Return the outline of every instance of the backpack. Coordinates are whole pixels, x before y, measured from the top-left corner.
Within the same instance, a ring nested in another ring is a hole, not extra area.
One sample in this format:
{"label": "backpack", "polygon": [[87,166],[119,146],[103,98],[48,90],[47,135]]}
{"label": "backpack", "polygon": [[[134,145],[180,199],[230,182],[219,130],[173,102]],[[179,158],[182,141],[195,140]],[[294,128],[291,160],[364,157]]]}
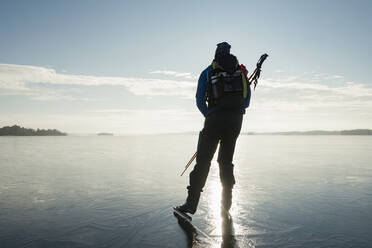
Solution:
{"label": "backpack", "polygon": [[216,58],[212,63],[212,70],[208,72],[207,81],[208,86],[207,89],[207,97],[208,107],[216,107],[221,110],[227,110],[231,111],[238,110],[244,108],[248,90],[246,74],[242,70],[243,67],[240,66],[237,59],[234,55],[228,54],[224,55]]}

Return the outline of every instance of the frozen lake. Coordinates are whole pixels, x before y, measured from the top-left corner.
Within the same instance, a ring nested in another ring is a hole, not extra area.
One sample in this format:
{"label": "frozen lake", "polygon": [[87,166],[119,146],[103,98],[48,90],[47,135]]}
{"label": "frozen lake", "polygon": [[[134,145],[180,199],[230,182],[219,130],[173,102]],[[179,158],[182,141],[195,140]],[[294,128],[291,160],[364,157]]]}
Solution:
{"label": "frozen lake", "polygon": [[372,136],[239,136],[235,157],[235,171],[236,183],[233,194],[232,222],[227,223],[220,219],[220,198],[221,190],[216,161],[213,161],[209,177],[192,223],[207,235],[197,232],[193,233],[179,225],[172,212],[172,207],[185,201],[189,169],[183,177],[178,176],[196,149],[197,135],[159,135],[155,136],[110,136],[24,137],[0,137],[0,235],[1,247],[246,247],[372,247]]}

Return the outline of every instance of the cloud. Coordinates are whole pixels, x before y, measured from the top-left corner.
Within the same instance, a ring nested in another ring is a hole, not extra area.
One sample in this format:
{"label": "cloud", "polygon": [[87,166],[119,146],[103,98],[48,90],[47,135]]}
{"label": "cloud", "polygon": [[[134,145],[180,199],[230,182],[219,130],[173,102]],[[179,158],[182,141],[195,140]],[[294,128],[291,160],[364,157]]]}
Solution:
{"label": "cloud", "polygon": [[340,75],[333,75],[332,78],[335,79],[343,79],[344,77]]}
{"label": "cloud", "polygon": [[187,98],[191,98],[195,95],[196,86],[196,82],[158,79],[123,77],[110,77],[68,74],[62,73],[58,73],[53,69],[34,66],[6,64],[0,64],[0,95],[8,94],[9,95],[15,94],[26,95],[33,95],[36,93],[31,88],[26,86],[26,84],[38,84],[73,85],[92,86],[113,85],[126,87],[129,91],[135,95],[146,96],[157,96],[161,95],[166,96],[178,96]]}
{"label": "cloud", "polygon": [[[110,102],[100,97],[105,93],[95,91],[93,95],[103,103],[95,106],[105,106],[113,108],[99,109],[83,112],[87,109],[80,109],[81,116],[71,116],[71,126],[68,131],[77,129],[81,125],[87,125],[91,122],[98,127],[111,127],[115,130],[125,129],[135,133],[137,128],[149,132],[153,129],[162,132],[166,130],[181,130],[178,125],[188,128],[199,126],[197,121],[200,116],[192,101],[181,101],[177,99],[194,99],[196,90],[196,82],[183,79],[192,74],[170,71],[151,71],[152,75],[166,75],[173,76],[179,80],[151,78],[117,77],[108,77],[85,75],[77,75],[57,72],[53,69],[41,67],[18,65],[0,64],[0,95],[25,95],[33,99],[47,101],[52,99],[81,100],[89,95],[84,92],[76,94],[83,98],[75,99],[72,90],[78,88],[73,85],[88,86],[101,86],[110,85],[124,87],[134,95],[147,97],[160,96],[165,97],[140,102],[141,108],[148,108],[150,110],[119,108],[123,106],[139,107],[137,99],[122,99]],[[256,91],[252,92],[251,105],[247,112],[249,120],[248,125],[250,130],[273,131],[277,130],[325,128],[347,128],[370,127],[372,123],[372,88],[360,83],[346,81],[343,76],[312,72],[294,76],[281,73],[276,77],[268,78],[263,74]],[[171,100],[173,109],[157,109],[171,106],[165,96],[179,96]],[[31,116],[28,120],[31,124],[37,122]],[[194,109],[192,113],[177,108]],[[74,129],[73,121],[78,121]],[[63,117],[59,117],[58,121],[62,121]],[[58,85],[63,85],[63,87],[54,87]],[[46,120],[40,116],[40,120]],[[151,120],[150,124],[145,120]],[[54,120],[52,115],[50,121]],[[77,108],[75,112],[80,112]]]}
{"label": "cloud", "polygon": [[198,76],[193,74],[189,72],[179,72],[167,70],[154,70],[149,72],[151,73],[149,74],[158,74],[163,75],[176,77],[180,77],[186,79],[193,80],[198,79]]}
{"label": "cloud", "polygon": [[[256,131],[283,130],[283,131],[296,130],[327,129],[372,128],[372,88],[360,83],[352,82],[342,82],[336,87],[328,85],[330,75],[322,74],[322,76],[312,74],[305,77],[298,76],[295,80],[289,76],[285,79],[279,78],[261,79],[255,93],[253,91],[250,109],[247,111],[249,120],[248,130]],[[315,77],[319,78],[321,83],[313,83]]]}
{"label": "cloud", "polygon": [[55,128],[68,133],[86,133],[113,132],[116,134],[152,134],[157,133],[186,132],[192,130],[198,130],[201,125],[203,117],[196,111],[189,111],[183,108],[169,109],[128,109],[123,108],[119,109],[95,109],[75,114],[4,114],[0,120],[0,126],[12,125],[16,124],[32,128]]}
{"label": "cloud", "polygon": [[[148,78],[118,77],[111,77],[58,73],[53,69],[34,66],[6,64],[0,64],[0,95],[27,95],[31,96],[35,99],[42,99],[46,100],[51,98],[70,99],[74,99],[70,96],[66,96],[66,92],[59,93],[49,88],[43,88],[42,84],[63,85],[102,86],[106,85],[125,86],[132,94],[140,96],[178,96],[186,98],[194,98],[196,89],[196,82]],[[325,73],[319,74],[314,74],[306,77],[295,76],[261,79],[257,91],[254,93],[259,95],[259,100],[266,102],[275,102],[279,105],[285,102],[292,105],[303,105],[308,104],[309,107],[322,104],[325,106],[336,105],[341,106],[353,104],[371,104],[372,98],[372,89],[362,84],[353,82],[345,82],[341,85],[337,87],[331,87],[325,83],[332,78],[340,79],[344,76],[336,75],[330,75]],[[192,74],[172,71],[151,71],[150,74],[157,74],[172,75],[176,77],[186,77]],[[314,83],[313,79],[318,79],[323,83]]]}
{"label": "cloud", "polygon": [[128,117],[129,119],[136,118],[143,118],[142,121],[149,120],[185,120],[191,117],[197,117],[201,115],[197,110],[191,111],[182,108],[168,109],[136,109],[119,108],[115,109],[100,109],[90,110],[86,112],[100,115],[105,116],[111,116],[122,115]]}

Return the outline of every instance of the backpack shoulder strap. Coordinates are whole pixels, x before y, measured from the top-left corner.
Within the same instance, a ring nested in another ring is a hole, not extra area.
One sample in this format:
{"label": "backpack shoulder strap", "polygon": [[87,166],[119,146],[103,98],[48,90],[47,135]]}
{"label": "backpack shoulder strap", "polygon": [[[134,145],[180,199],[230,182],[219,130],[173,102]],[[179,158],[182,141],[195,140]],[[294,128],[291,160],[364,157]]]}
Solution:
{"label": "backpack shoulder strap", "polygon": [[224,70],[224,68],[219,65],[215,60],[213,60],[212,65],[212,69],[215,70],[215,69]]}
{"label": "backpack shoulder strap", "polygon": [[243,97],[246,98],[247,98],[248,94],[248,84],[249,86],[248,82],[247,75],[248,72],[243,64],[240,65],[242,81],[243,85]]}

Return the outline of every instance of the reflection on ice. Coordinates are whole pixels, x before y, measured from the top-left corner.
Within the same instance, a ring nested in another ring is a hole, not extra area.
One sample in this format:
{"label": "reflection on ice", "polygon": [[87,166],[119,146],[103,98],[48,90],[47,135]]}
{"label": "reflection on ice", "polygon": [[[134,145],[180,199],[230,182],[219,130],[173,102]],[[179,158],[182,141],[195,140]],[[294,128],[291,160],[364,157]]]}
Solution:
{"label": "reflection on ice", "polygon": [[190,247],[198,247],[198,245],[200,242],[200,241],[197,235],[197,231],[195,227],[190,223],[181,219],[178,219],[178,222],[183,231],[184,231],[187,238],[187,246]]}
{"label": "reflection on ice", "polygon": [[217,166],[215,161],[213,161],[211,166],[210,175],[209,175],[207,187],[204,194],[204,198],[207,203],[207,208],[206,213],[207,211],[206,219],[207,223],[214,229],[211,230],[211,235],[216,236],[222,236],[221,225],[222,222],[221,217],[221,197],[222,189],[220,181],[218,175]]}
{"label": "reflection on ice", "polygon": [[[235,232],[243,236],[240,232],[240,226],[234,224],[234,217],[238,216],[238,206],[237,202],[239,202],[239,191],[236,189],[233,190],[233,200],[232,206],[230,210],[230,216],[224,216],[221,211],[222,187],[219,177],[218,166],[216,161],[212,161],[210,173],[208,180],[207,186],[205,190],[203,199],[206,203],[207,206],[205,220],[208,225],[207,229],[209,234],[213,239],[217,241],[210,247],[234,247],[238,246],[237,241],[235,237]],[[249,241],[247,247],[254,247],[253,242]]]}

